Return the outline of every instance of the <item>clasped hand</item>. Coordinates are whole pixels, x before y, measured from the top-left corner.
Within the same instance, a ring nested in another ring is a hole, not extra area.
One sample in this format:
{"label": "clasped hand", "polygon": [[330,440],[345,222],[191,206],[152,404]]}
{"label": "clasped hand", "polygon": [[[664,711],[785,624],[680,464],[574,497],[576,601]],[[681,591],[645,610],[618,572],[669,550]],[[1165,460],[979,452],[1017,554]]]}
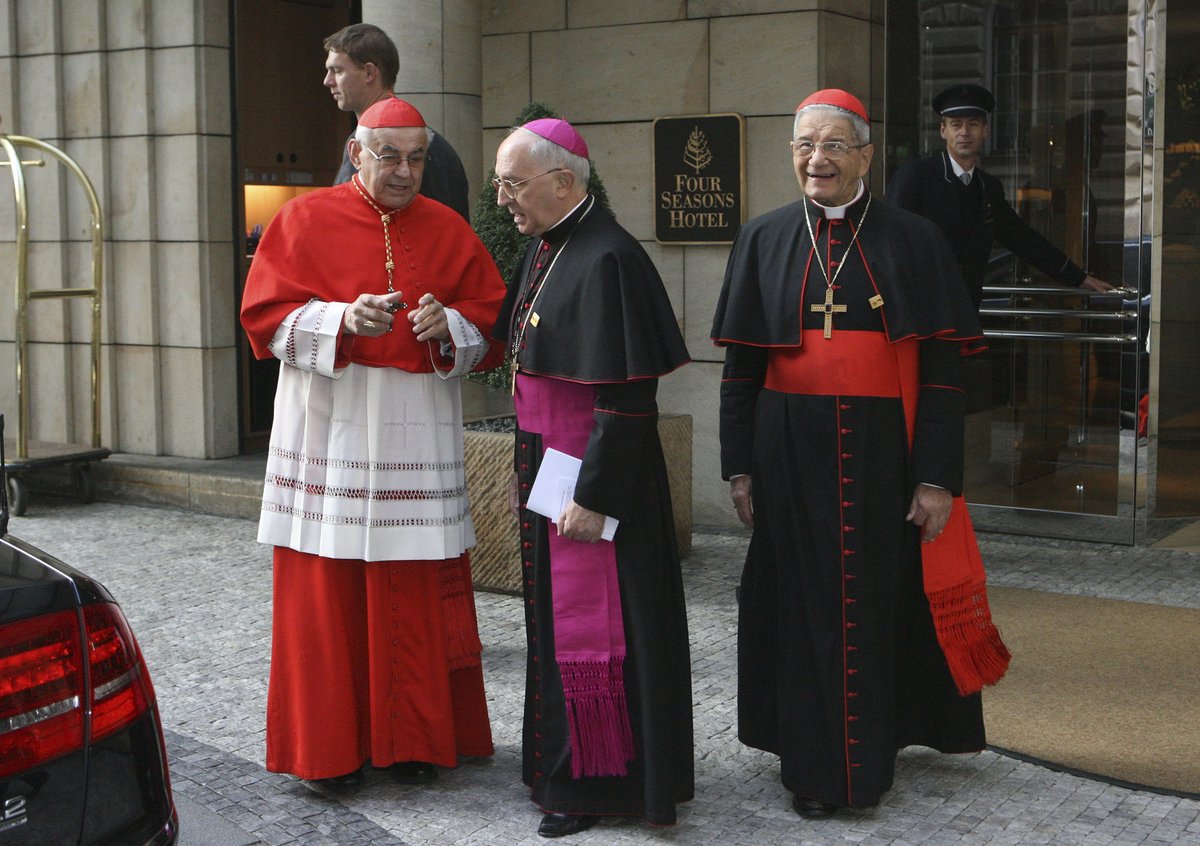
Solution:
{"label": "clasped hand", "polygon": [[[343,324],[347,332],[364,337],[379,337],[391,331],[395,320],[394,312],[404,306],[402,292],[397,291],[384,295],[364,293],[348,306],[343,315]],[[451,339],[444,306],[430,293],[426,293],[420,299],[416,308],[407,312],[406,317],[413,326],[413,331],[418,341],[442,341]]]}

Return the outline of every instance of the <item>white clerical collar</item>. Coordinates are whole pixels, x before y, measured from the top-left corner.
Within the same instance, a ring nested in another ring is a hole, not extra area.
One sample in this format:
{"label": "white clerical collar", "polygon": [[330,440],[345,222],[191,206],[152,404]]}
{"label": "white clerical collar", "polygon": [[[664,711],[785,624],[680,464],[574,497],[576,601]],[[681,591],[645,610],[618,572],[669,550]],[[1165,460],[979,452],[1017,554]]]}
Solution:
{"label": "white clerical collar", "polygon": [[968,173],[973,176],[975,168],[974,166],[969,170],[964,169],[953,157],[948,155],[949,160],[955,176],[961,179],[964,173]]}
{"label": "white clerical collar", "polygon": [[569,211],[552,226],[547,228],[547,232],[552,230],[568,218],[587,201],[590,195],[585,193],[584,197]]}
{"label": "white clerical collar", "polygon": [[822,209],[827,219],[842,219],[846,217],[847,209],[861,198],[865,192],[865,185],[860,178],[857,192],[854,198],[848,203],[844,205],[836,207],[830,207],[822,205],[818,203],[818,207]]}

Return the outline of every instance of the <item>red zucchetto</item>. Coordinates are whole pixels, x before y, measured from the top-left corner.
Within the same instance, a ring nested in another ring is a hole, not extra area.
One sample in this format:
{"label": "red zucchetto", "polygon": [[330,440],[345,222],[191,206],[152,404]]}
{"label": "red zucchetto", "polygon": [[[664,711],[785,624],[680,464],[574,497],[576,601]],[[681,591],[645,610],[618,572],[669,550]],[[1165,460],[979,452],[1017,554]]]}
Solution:
{"label": "red zucchetto", "polygon": [[426,123],[418,110],[406,101],[393,97],[389,97],[377,102],[364,111],[358,120],[358,126],[372,128],[395,127],[425,127]]}
{"label": "red zucchetto", "polygon": [[839,107],[855,114],[869,123],[866,110],[862,102],[855,96],[841,89],[823,89],[813,93],[797,106],[796,111],[811,105],[829,105]]}

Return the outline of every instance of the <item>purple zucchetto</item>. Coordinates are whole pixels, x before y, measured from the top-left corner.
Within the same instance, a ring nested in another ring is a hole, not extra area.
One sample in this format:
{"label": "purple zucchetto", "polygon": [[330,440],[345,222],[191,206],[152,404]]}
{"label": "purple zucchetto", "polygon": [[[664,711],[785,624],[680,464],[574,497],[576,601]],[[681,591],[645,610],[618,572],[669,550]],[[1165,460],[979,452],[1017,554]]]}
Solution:
{"label": "purple zucchetto", "polygon": [[544,118],[525,123],[522,128],[548,140],[574,154],[584,158],[589,158],[587,145],[581,135],[566,121],[553,118]]}

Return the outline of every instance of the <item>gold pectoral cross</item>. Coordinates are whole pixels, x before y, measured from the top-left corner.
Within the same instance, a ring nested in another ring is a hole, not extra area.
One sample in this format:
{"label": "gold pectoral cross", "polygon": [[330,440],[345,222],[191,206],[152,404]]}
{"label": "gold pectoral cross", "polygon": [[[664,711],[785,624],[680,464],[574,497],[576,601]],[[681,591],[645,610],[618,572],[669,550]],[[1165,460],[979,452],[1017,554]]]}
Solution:
{"label": "gold pectoral cross", "polygon": [[812,304],[809,309],[813,312],[824,312],[824,325],[823,338],[830,339],[832,335],[833,323],[833,318],[835,313],[843,313],[847,311],[847,306],[844,304],[835,305],[833,302],[833,286],[827,286],[824,304]]}

